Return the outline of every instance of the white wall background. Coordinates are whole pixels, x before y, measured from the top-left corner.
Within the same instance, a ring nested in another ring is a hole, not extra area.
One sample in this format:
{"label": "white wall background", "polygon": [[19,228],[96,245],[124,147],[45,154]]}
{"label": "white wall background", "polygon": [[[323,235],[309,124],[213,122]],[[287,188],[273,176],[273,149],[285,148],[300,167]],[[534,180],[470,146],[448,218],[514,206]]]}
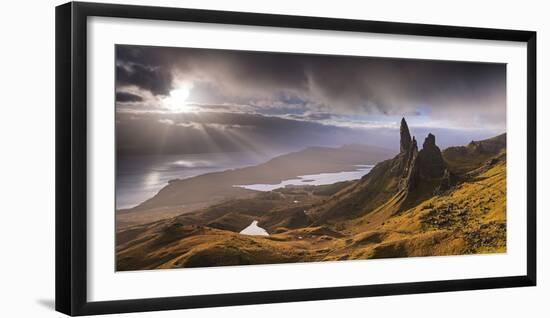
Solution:
{"label": "white wall background", "polygon": [[[0,214],[0,317],[63,317],[53,310],[54,294],[54,7],[63,1],[27,1],[10,1],[3,6],[0,21],[0,108]],[[538,201],[539,283],[538,287],[416,295],[221,308],[120,315],[115,317],[249,317],[313,316],[320,317],[358,316],[391,317],[517,317],[525,316],[542,317],[550,314],[550,278],[548,268],[550,236],[546,230],[550,225],[550,219],[546,214],[550,207],[547,190],[550,185],[550,169],[541,163],[550,161],[550,146],[544,139],[550,137],[550,126],[543,121],[550,118],[549,109],[543,106],[550,104],[549,82],[550,32],[549,9],[545,1],[479,1],[463,0],[457,1],[417,0],[353,1],[349,0],[329,1],[281,0],[257,1],[250,0],[136,1],[110,1],[120,3],[149,4],[197,8],[365,19],[534,30],[538,32]]]}

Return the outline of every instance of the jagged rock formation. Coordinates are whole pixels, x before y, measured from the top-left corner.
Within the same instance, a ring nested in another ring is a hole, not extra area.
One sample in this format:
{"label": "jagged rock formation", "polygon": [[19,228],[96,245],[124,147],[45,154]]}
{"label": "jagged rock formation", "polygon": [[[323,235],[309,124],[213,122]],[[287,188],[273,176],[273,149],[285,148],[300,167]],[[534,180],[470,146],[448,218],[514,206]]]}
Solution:
{"label": "jagged rock formation", "polygon": [[[400,162],[401,178],[398,189],[401,191],[406,190],[406,191],[410,190],[414,187],[417,171],[418,173],[417,162],[418,154],[419,154],[416,140],[413,136],[413,138],[409,145],[408,149],[404,152],[400,153]],[[407,135],[408,133],[408,129],[406,123],[403,118],[401,126],[401,129],[407,129]]]}
{"label": "jagged rock formation", "polygon": [[400,131],[400,153],[403,153],[409,151],[411,144],[411,137],[408,126],[405,120],[405,118],[402,118],[401,122]]}
{"label": "jagged rock formation", "polygon": [[441,151],[435,142],[435,137],[433,134],[429,133],[424,142],[422,150],[419,153],[418,158],[421,176],[428,178],[442,178],[446,170],[446,165],[444,161],[442,156]]}
{"label": "jagged rock formation", "polygon": [[[347,182],[328,194],[310,188],[280,190],[230,200],[175,217],[118,230],[116,254],[117,270],[134,270],[235,265],[286,263],[398,257],[500,253],[506,252],[506,134],[462,146],[450,147],[441,152],[433,135],[429,133],[419,151],[415,137],[410,134],[406,121],[402,119],[400,151],[394,158],[380,162],[360,180]],[[269,237],[239,235],[240,231],[254,221],[269,233]]]}
{"label": "jagged rock formation", "polygon": [[401,122],[400,135],[406,139],[401,141],[401,147],[408,145],[408,149],[402,149],[400,156],[402,170],[401,177],[399,184],[399,191],[413,191],[420,183],[428,184],[433,182],[425,182],[444,178],[446,184],[444,188],[450,187],[450,176],[440,150],[435,141],[435,136],[431,133],[425,138],[422,149],[418,152],[417,143],[415,137],[409,143],[410,133],[404,117]]}
{"label": "jagged rock formation", "polygon": [[452,185],[452,174],[447,167],[442,155],[441,151],[437,145],[435,136],[431,133],[425,138],[422,149],[418,150],[416,138],[410,132],[406,121],[403,117],[400,128],[400,153],[392,159],[381,162],[374,167],[355,187],[339,194],[332,204],[327,204],[317,211],[318,220],[325,222],[330,219],[347,218],[357,216],[357,214],[366,214],[388,202],[394,204],[392,208],[396,213],[440,192],[448,190]]}

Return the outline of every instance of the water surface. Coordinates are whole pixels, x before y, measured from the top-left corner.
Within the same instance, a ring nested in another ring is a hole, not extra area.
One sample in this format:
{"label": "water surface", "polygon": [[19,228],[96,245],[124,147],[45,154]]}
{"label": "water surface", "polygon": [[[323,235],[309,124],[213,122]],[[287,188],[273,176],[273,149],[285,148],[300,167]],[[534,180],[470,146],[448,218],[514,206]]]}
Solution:
{"label": "water surface", "polygon": [[356,165],[357,169],[352,171],[347,171],[328,173],[323,173],[299,176],[292,179],[288,179],[276,184],[262,184],[240,185],[233,185],[236,187],[240,187],[251,190],[262,191],[270,191],[291,185],[296,186],[304,186],[309,185],[311,186],[326,185],[344,181],[358,180],[370,171],[373,167],[373,165]]}
{"label": "water surface", "polygon": [[256,220],[254,220],[251,224],[240,232],[240,234],[247,235],[254,235],[269,236],[269,233],[264,229],[258,226],[258,221]]}
{"label": "water surface", "polygon": [[197,154],[152,156],[148,155],[118,157],[116,171],[116,209],[130,208],[152,197],[161,189],[168,184],[168,180],[189,178],[203,174],[256,165],[267,160],[272,156],[263,156],[255,153],[241,152],[231,153]]}

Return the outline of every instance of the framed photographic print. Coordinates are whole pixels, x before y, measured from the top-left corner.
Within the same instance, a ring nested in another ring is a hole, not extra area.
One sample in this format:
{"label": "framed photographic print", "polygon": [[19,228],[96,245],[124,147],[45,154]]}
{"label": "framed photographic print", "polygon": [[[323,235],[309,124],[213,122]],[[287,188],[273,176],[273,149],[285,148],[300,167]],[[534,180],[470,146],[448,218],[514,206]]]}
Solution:
{"label": "framed photographic print", "polygon": [[173,8],[71,2],[56,8],[56,310],[71,315],[84,315],[481,289],[536,285],[536,126],[536,32]]}

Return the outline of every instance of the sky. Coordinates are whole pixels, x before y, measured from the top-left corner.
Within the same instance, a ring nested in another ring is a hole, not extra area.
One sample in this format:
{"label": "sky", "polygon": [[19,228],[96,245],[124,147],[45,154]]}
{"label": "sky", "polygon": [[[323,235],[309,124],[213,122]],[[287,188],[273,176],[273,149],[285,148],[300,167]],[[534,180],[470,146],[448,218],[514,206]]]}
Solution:
{"label": "sky", "polygon": [[399,124],[402,117],[406,118],[413,135],[422,141],[429,132],[436,135],[438,145],[442,148],[494,136],[506,132],[506,64],[304,54],[204,49],[116,45],[116,116],[117,152],[122,155],[145,154],[179,154],[244,151],[281,153],[311,146],[337,146],[356,143],[376,145],[392,149],[398,149]]}

